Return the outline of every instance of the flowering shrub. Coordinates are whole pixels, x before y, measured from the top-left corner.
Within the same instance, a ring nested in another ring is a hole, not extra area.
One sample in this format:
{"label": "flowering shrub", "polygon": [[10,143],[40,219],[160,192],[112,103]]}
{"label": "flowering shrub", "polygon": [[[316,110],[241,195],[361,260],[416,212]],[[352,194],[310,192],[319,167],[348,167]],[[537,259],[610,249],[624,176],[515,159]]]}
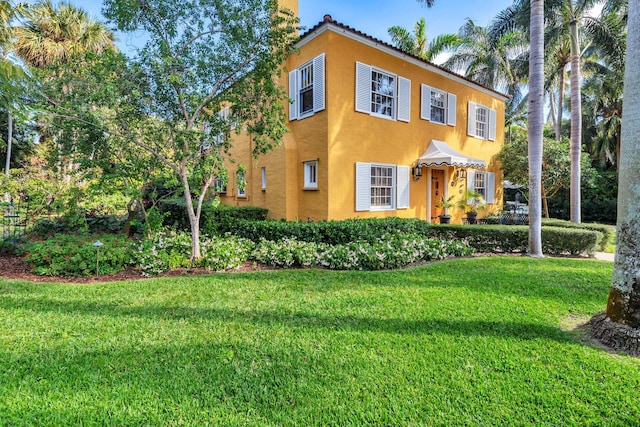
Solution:
{"label": "flowering shrub", "polygon": [[299,241],[295,239],[286,239],[276,242],[262,239],[251,256],[255,261],[272,266],[283,267],[300,266],[304,267],[319,266],[339,270],[375,270],[399,268],[415,262],[437,259],[442,259],[448,256],[462,256],[472,254],[473,250],[467,245],[459,241],[449,241],[434,239],[428,239],[418,234],[390,233],[371,243],[362,241],[333,245]]}
{"label": "flowering shrub", "polygon": [[[191,267],[191,238],[190,233],[170,231],[156,233],[152,239],[142,241],[138,246],[134,264],[142,270],[144,275],[158,274],[170,269]],[[249,240],[232,236],[212,237],[202,236],[201,241],[201,257],[193,266],[202,267],[212,270],[224,270],[236,268],[243,264],[248,258],[253,248],[254,244]]]}
{"label": "flowering shrub", "polygon": [[318,266],[321,252],[327,250],[328,245],[309,242],[299,241],[294,238],[286,238],[279,241],[270,241],[263,238],[258,244],[252,254],[252,259],[260,263],[271,266],[280,267],[289,267],[293,266],[304,267]]}

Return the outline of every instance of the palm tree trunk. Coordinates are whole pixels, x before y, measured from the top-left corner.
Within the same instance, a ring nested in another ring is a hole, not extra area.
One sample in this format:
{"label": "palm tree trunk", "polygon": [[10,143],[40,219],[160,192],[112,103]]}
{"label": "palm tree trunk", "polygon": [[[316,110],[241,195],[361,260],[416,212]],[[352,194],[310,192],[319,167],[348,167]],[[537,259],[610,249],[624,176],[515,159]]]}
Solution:
{"label": "palm tree trunk", "polygon": [[544,118],[544,81],[543,24],[544,0],[531,0],[530,41],[531,48],[529,69],[530,81],[528,104],[529,113],[528,132],[529,177],[529,255],[533,257],[542,257],[541,220],[541,187],[542,165],[543,132]]}
{"label": "palm tree trunk", "polygon": [[571,36],[571,140],[570,145],[571,167],[570,198],[570,218],[573,223],[581,223],[581,152],[582,126],[581,103],[580,74],[580,57],[578,35],[577,20],[574,18],[571,22],[570,28]]}
{"label": "palm tree trunk", "polygon": [[637,336],[640,325],[640,252],[636,247],[640,238],[640,187],[637,178],[640,174],[640,73],[636,70],[640,69],[640,0],[629,0],[628,19],[627,56],[625,67],[623,106],[622,138],[620,164],[617,224],[617,243],[612,281],[605,314],[595,315],[592,321],[592,334],[605,343],[634,355],[640,355],[640,341]]}
{"label": "palm tree trunk", "polygon": [[8,121],[7,147],[6,161],[5,168],[5,175],[8,177],[10,174],[10,163],[12,147],[13,129],[13,118],[12,113],[10,107],[7,109]]}
{"label": "palm tree trunk", "polygon": [[559,79],[558,89],[559,95],[558,93],[557,116],[557,120],[555,130],[556,140],[559,141],[561,140],[563,108],[564,101],[565,83],[566,68],[563,64]]}

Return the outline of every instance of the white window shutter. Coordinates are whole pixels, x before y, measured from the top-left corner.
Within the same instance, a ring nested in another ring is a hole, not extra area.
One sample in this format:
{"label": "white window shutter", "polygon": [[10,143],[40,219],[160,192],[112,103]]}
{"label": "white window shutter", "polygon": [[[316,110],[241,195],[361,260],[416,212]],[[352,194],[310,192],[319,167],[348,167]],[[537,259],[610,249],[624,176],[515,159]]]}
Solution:
{"label": "white window shutter", "polygon": [[355,198],[355,211],[369,211],[371,206],[371,163],[366,163],[356,162],[356,167]]}
{"label": "white window shutter", "polygon": [[451,126],[456,126],[456,116],[457,110],[456,106],[457,100],[457,95],[450,93],[448,93],[447,108],[447,124]]}
{"label": "white window shutter", "polygon": [[297,83],[297,79],[298,69],[289,72],[289,96],[293,101],[289,106],[289,119],[290,121],[298,119],[298,102]]}
{"label": "white window shutter", "polygon": [[314,97],[314,112],[321,111],[325,109],[325,55],[324,53],[313,59],[313,68],[314,66],[313,75],[314,81],[313,85]]}
{"label": "white window shutter", "polygon": [[431,113],[431,87],[430,87],[422,83],[421,88],[421,119],[428,120],[430,121]]}
{"label": "white window shutter", "polygon": [[486,175],[486,203],[494,203],[495,201],[495,173],[489,171]]}
{"label": "white window shutter", "polygon": [[406,122],[410,122],[411,92],[411,81],[403,77],[398,76],[398,101],[397,120]]}
{"label": "white window shutter", "polygon": [[397,186],[397,209],[405,209],[409,208],[409,188],[410,168],[407,166],[398,165],[396,171],[397,169],[397,178],[396,182]]}
{"label": "white window shutter", "polygon": [[476,137],[476,104],[470,101],[468,103],[468,135]]}
{"label": "white window shutter", "polygon": [[490,108],[489,113],[489,126],[488,139],[492,141],[495,141],[496,137],[496,110]]}
{"label": "white window shutter", "polygon": [[[467,189],[473,192],[475,192],[475,176],[476,172],[468,170],[467,173]],[[473,200],[470,198],[466,200],[468,205],[473,204]]]}
{"label": "white window shutter", "polygon": [[355,111],[371,114],[371,67],[356,61],[356,78]]}

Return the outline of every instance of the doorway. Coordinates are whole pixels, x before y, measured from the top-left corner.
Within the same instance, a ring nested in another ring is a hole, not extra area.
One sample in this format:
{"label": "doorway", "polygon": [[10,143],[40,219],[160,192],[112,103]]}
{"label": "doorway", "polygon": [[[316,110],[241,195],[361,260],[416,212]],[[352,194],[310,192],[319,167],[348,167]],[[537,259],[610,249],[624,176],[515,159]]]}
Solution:
{"label": "doorway", "polygon": [[430,209],[431,215],[431,221],[435,222],[438,216],[444,213],[443,208],[436,207],[441,201],[445,191],[445,175],[444,170],[431,169],[431,182],[430,195],[431,205]]}

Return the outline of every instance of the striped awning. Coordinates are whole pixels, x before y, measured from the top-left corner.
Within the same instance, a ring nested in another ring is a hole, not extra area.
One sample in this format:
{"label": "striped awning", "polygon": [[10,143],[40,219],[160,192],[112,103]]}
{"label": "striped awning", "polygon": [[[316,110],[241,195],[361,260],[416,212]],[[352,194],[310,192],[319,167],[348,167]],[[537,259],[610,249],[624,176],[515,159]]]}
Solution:
{"label": "striped awning", "polygon": [[446,142],[436,140],[432,140],[426,151],[421,155],[417,161],[417,166],[454,166],[474,168],[486,168],[486,162],[483,160],[469,157],[452,149]]}

